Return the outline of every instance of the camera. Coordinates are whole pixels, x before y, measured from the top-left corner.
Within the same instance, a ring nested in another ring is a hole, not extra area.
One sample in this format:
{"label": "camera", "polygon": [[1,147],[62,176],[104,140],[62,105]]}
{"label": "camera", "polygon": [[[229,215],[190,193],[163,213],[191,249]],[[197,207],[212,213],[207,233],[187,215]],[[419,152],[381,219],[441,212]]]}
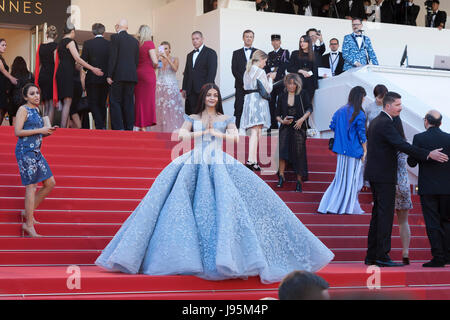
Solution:
{"label": "camera", "polygon": [[428,0],[424,2],[424,6],[425,6],[427,11],[432,11],[432,0]]}

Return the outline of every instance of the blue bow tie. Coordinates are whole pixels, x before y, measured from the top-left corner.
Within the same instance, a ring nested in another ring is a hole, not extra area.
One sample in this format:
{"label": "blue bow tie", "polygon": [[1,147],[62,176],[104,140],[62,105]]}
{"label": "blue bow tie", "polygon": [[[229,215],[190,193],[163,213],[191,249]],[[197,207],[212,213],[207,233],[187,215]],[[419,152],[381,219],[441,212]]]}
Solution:
{"label": "blue bow tie", "polygon": [[246,52],[247,51],[253,49],[251,48],[244,48]]}

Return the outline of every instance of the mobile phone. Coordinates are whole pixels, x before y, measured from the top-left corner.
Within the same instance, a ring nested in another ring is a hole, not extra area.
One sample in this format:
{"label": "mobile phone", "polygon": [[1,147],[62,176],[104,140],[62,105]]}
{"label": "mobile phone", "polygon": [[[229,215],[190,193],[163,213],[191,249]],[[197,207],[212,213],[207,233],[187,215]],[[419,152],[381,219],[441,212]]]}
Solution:
{"label": "mobile phone", "polygon": [[160,46],[158,47],[159,53],[164,53],[165,49],[164,51],[164,46]]}

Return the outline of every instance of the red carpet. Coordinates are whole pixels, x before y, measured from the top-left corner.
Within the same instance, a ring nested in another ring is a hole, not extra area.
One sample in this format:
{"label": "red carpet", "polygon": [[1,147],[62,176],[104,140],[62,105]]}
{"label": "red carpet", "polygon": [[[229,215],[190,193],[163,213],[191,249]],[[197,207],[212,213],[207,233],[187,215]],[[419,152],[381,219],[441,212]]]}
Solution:
{"label": "red carpet", "polygon": [[[43,152],[56,178],[57,186],[36,213],[36,219],[42,223],[35,228],[44,238],[34,239],[21,237],[21,220],[19,213],[23,207],[24,189],[21,185],[14,153],[16,140],[11,127],[0,127],[0,267],[0,299],[257,299],[270,296],[276,297],[278,284],[264,285],[256,278],[215,282],[187,276],[150,276],[110,273],[92,265],[98,255],[145,194],[162,168],[170,162],[171,150],[177,143],[171,142],[169,134],[78,130],[58,130],[54,136],[44,139]],[[333,179],[336,159],[335,155],[327,150],[327,140],[309,139],[308,154],[310,181],[304,184],[304,192],[300,194],[293,192],[295,186],[293,173],[287,175],[289,182],[280,190],[276,188],[276,176],[272,174],[260,176],[274,189],[305,225],[335,253],[336,259],[319,273],[330,283],[332,298],[348,297],[352,295],[382,293],[384,297],[393,297],[413,299],[450,299],[450,268],[424,269],[420,263],[431,258],[418,196],[413,196],[414,207],[409,218],[412,234],[410,257],[413,262],[411,266],[381,270],[381,290],[369,290],[366,283],[370,275],[362,262],[365,254],[370,215],[342,216],[315,214],[323,193]],[[66,286],[69,275],[66,271],[69,265],[81,265],[81,288],[70,289]],[[401,245],[397,225],[394,225],[391,257],[396,260],[401,259]],[[360,201],[365,212],[371,211],[371,194],[360,194]],[[236,150],[242,150],[242,140]]]}

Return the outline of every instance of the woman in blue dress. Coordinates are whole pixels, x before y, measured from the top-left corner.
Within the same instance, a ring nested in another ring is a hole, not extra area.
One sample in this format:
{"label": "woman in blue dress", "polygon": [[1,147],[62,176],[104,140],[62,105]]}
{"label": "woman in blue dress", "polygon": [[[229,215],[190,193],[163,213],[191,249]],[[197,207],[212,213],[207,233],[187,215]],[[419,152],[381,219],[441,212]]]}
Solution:
{"label": "woman in blue dress", "polygon": [[178,136],[190,144],[191,138],[195,140],[194,149],[173,160],[158,176],[147,194],[98,258],[96,264],[107,269],[133,274],[140,273],[151,275],[171,275],[175,274],[192,275],[211,280],[219,280],[233,278],[245,278],[259,275],[263,283],[277,282],[294,270],[317,271],[329,263],[334,257],[333,253],[307,229],[269,186],[255,174],[234,158],[222,150],[223,140],[237,141],[239,137],[234,118],[224,115],[219,88],[213,84],[206,84],[201,91],[196,114],[187,116]]}
{"label": "woman in blue dress", "polygon": [[[39,111],[40,98],[40,94],[39,90],[35,84],[26,84],[23,89],[23,94],[26,104],[20,107],[17,112],[15,128],[15,135],[19,138],[15,150],[16,157],[21,177],[22,183],[26,187],[25,200],[25,209],[21,215],[26,218],[26,223],[23,223],[22,230],[26,232],[32,237],[39,237],[34,227],[34,223],[38,223],[34,218],[34,211],[55,186],[55,180],[47,162],[41,153],[42,137],[51,135],[56,129],[56,127],[45,127]],[[36,193],[37,187],[39,182],[43,182],[43,187]]]}

